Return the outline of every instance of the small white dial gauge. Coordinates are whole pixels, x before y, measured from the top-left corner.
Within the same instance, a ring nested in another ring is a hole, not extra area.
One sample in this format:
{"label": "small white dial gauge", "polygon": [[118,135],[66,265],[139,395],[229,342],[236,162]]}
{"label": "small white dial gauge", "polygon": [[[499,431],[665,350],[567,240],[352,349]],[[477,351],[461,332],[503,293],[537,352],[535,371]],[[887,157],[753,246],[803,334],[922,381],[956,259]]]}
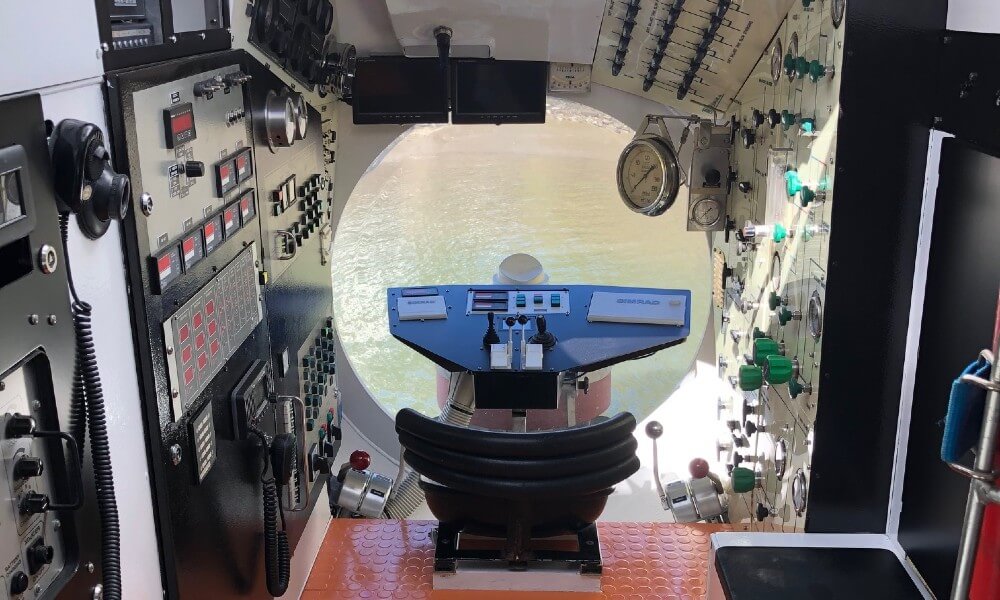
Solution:
{"label": "small white dial gauge", "polygon": [[782,44],[780,39],[775,39],[774,45],[772,49],[771,62],[771,74],[772,82],[777,83],[779,80],[782,72],[784,57]]}
{"label": "small white dial gauge", "polygon": [[577,93],[582,93],[590,91],[591,85],[592,65],[580,63],[564,63],[550,63],[548,85],[548,92]]}
{"label": "small white dial gauge", "polygon": [[698,226],[706,228],[711,227],[718,223],[722,217],[723,211],[721,202],[716,197],[707,197],[699,200],[691,207],[691,218]]}

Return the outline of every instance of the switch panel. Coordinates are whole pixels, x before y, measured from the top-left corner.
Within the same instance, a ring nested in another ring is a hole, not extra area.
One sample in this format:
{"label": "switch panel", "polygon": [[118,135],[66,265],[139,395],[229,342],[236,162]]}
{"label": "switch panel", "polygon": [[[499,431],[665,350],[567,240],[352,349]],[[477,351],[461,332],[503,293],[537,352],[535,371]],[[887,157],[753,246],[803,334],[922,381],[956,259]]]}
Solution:
{"label": "switch panel", "polygon": [[263,311],[258,273],[255,266],[256,244],[251,244],[190,300],[182,306],[163,324],[164,348],[167,359],[169,381],[175,422],[185,413],[191,404],[263,318]]}
{"label": "switch panel", "polygon": [[486,314],[491,312],[496,315],[515,314],[556,314],[569,315],[569,290],[546,290],[542,292],[535,290],[483,290],[471,289],[468,293],[466,305],[466,314]]}
{"label": "switch panel", "polygon": [[39,423],[44,418],[31,403],[31,399],[51,401],[51,393],[44,391],[52,384],[36,379],[48,373],[47,367],[37,368],[48,361],[44,354],[37,354],[28,363],[2,377],[3,384],[0,388],[0,454],[3,464],[0,487],[0,544],[0,598],[32,599],[47,597],[54,582],[66,565],[66,545],[54,514],[47,511],[49,505],[70,502],[72,498],[62,497],[66,486],[54,487],[54,477],[65,477],[66,469],[62,453],[57,451],[58,446],[43,444],[41,439],[30,437],[7,437],[6,425],[14,414],[31,416]]}

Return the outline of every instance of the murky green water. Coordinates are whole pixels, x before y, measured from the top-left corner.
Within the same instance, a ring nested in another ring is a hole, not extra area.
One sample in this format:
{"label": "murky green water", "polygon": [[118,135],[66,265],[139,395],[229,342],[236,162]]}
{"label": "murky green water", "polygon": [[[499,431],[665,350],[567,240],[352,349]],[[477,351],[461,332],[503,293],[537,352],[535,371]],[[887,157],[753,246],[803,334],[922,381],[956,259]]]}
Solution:
{"label": "murky green water", "polygon": [[546,125],[423,126],[412,130],[359,182],[344,211],[333,246],[334,299],[339,334],[351,362],[368,388],[390,414],[405,406],[436,415],[435,365],[389,336],[384,293],[387,287],[425,284],[488,283],[503,257],[521,251],[537,256],[555,284],[583,283],[692,289],[694,296],[692,337],[685,344],[650,357],[614,367],[611,413],[630,409],[640,420],[668,397],[692,364],[706,322],[710,283],[709,250],[704,236],[684,231],[685,197],[663,217],[650,218],[632,213],[619,201],[614,174],[617,157],[633,134],[591,111],[565,107],[551,111]]}

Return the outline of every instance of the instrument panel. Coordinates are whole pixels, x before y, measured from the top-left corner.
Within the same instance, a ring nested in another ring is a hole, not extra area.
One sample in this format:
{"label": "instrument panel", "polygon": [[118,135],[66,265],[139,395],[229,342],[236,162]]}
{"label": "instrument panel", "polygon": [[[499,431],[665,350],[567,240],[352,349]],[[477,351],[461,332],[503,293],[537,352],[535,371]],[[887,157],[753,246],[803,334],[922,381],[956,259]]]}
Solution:
{"label": "instrument panel", "polygon": [[715,262],[714,289],[719,373],[729,390],[719,398],[720,423],[724,423],[719,442],[719,459],[730,469],[739,466],[754,470],[757,483],[751,493],[730,495],[730,520],[748,530],[803,531],[808,507],[812,434],[820,393],[819,370],[822,358],[823,320],[831,215],[834,205],[835,162],[843,40],[842,15],[832,2],[796,3],[733,102],[728,116],[735,141],[731,166],[735,179],[728,201],[729,221],[725,231],[712,234]]}

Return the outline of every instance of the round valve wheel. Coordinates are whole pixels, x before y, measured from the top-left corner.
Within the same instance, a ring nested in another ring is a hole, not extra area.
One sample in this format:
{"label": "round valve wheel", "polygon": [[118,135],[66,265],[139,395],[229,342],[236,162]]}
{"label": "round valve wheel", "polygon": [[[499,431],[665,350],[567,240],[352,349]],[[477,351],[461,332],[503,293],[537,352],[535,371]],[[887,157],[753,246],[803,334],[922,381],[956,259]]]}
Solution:
{"label": "round valve wheel", "polygon": [[352,468],[359,471],[363,471],[369,467],[371,463],[370,455],[366,452],[361,450],[355,450],[350,456],[349,461]]}

